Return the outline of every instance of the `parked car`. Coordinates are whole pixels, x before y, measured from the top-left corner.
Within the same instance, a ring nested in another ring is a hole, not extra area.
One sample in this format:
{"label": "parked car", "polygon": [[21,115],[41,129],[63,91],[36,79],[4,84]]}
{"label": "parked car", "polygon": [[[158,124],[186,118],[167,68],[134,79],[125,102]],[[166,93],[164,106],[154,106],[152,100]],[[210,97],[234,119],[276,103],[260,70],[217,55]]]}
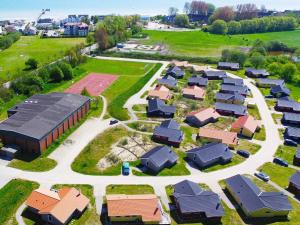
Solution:
{"label": "parked car", "polygon": [[118,120],[110,120],[110,125],[114,125],[114,124],[118,123]]}
{"label": "parked car", "polygon": [[254,175],[260,179],[266,182],[268,182],[270,179],[270,177],[266,174],[262,172],[255,172],[255,174]]}
{"label": "parked car", "polygon": [[281,166],[288,167],[289,163],[288,165],[288,162],[280,158],[276,157],[275,157],[273,161],[273,163],[277,164]]}
{"label": "parked car", "polygon": [[237,154],[238,154],[243,157],[245,158],[249,158],[250,157],[250,153],[248,151],[244,150],[237,150]]}
{"label": "parked car", "polygon": [[123,162],[122,167],[122,174],[126,176],[130,174],[130,166],[128,162]]}
{"label": "parked car", "polygon": [[297,147],[298,145],[298,143],[290,139],[285,139],[284,141],[284,145]]}

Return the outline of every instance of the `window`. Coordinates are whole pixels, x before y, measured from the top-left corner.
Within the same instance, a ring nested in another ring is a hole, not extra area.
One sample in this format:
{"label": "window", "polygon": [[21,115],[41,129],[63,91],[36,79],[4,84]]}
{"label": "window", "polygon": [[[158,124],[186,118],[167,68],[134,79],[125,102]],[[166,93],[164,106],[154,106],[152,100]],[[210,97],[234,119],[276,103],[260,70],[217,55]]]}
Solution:
{"label": "window", "polygon": [[48,219],[49,221],[53,221],[53,219],[51,215],[48,215]]}

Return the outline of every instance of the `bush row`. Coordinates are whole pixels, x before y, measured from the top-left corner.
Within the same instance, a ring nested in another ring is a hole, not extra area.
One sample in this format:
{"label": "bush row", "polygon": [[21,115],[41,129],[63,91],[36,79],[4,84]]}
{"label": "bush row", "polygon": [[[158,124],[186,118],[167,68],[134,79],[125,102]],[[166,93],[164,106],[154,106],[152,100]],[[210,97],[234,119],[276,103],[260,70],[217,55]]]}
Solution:
{"label": "bush row", "polygon": [[0,38],[0,49],[4,50],[5,49],[9,48],[12,44],[20,39],[21,34],[18,32],[12,32],[14,33],[10,33]]}

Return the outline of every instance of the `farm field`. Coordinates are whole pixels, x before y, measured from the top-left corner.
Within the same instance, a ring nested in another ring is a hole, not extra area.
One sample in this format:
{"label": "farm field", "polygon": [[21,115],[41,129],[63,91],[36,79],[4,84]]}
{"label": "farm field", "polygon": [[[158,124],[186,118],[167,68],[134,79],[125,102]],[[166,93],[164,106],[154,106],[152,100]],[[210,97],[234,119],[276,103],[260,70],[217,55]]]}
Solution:
{"label": "farm field", "polygon": [[9,76],[19,71],[22,71],[25,67],[25,61],[29,58],[34,58],[38,60],[39,66],[56,60],[63,56],[66,50],[75,45],[81,43],[85,42],[85,38],[64,38],[46,39],[42,39],[36,36],[22,36],[19,41],[15,43],[9,48],[1,52],[0,53],[0,77],[6,80],[10,78]]}
{"label": "farm field", "polygon": [[266,41],[275,40],[281,41],[290,46],[296,47],[300,47],[300,30],[295,31],[281,32],[266,33],[256,34],[234,35],[229,36],[227,35],[216,35],[200,31],[182,32],[154,31],[144,31],[149,35],[149,39],[141,42],[145,44],[163,44],[167,46],[170,54],[193,56],[214,57],[218,57],[223,49],[228,48],[235,48],[241,46],[249,46],[253,41],[257,39],[261,39]]}

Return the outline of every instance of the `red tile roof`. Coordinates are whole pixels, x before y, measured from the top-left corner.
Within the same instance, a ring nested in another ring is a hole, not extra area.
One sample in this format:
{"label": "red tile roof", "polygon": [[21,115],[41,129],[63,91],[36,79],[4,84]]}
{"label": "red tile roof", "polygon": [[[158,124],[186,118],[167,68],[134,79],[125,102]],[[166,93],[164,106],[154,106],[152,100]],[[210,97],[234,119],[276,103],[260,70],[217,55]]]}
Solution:
{"label": "red tile roof", "polygon": [[199,121],[206,121],[208,119],[212,118],[216,119],[220,117],[220,114],[213,108],[209,108],[195,112],[191,112],[188,116],[192,116],[196,117]]}
{"label": "red tile roof", "polygon": [[232,125],[232,129],[246,129],[253,133],[255,133],[256,130],[259,125],[259,122],[252,117],[251,115],[246,115],[248,116],[242,116],[237,119]]}

